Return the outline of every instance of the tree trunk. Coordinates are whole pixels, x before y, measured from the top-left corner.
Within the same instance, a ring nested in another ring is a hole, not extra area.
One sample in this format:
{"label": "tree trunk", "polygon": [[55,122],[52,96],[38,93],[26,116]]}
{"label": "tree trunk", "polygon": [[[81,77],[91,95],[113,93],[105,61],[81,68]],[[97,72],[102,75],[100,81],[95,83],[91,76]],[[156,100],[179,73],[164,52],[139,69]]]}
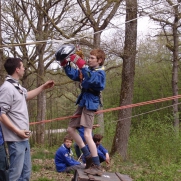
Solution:
{"label": "tree trunk", "polygon": [[[37,97],[37,121],[40,121],[45,120],[46,110],[46,96],[44,91],[40,93]],[[38,67],[38,72],[37,83],[37,87],[38,87],[44,83],[43,78],[45,74],[44,70],[44,66],[43,55],[40,50]],[[45,131],[45,123],[42,123],[37,125],[36,137],[37,141],[38,144],[42,144],[44,143]],[[39,50],[42,48],[40,44],[39,47],[37,49]]]}
{"label": "tree trunk", "polygon": [[[3,50],[1,47],[0,52],[0,86],[4,81],[4,76],[3,71],[4,73],[3,68]],[[0,25],[0,43],[2,46],[2,33],[1,24]],[[1,22],[2,24],[1,17],[1,12],[2,14],[1,9],[1,0],[0,1],[0,24]]]}
{"label": "tree trunk", "polygon": [[[45,49],[46,45],[44,44],[40,45],[37,45],[36,49],[38,57],[38,66],[37,73],[38,71],[37,82],[37,87],[38,87],[44,83],[45,72],[44,63],[44,57]],[[37,121],[40,121],[45,120],[46,112],[46,98],[45,91],[42,91],[37,97]],[[37,125],[37,136],[36,134],[37,139],[37,143],[40,144],[44,144],[45,132],[45,123],[42,123]],[[37,25],[37,41],[40,41],[44,39],[44,35],[42,34],[43,30],[42,28],[43,24],[43,20],[44,18],[40,10],[39,15],[39,17]],[[46,33],[46,28],[44,30]]]}
{"label": "tree trunk", "polygon": [[[46,97],[45,92],[43,92],[39,94],[37,98],[38,98],[37,103],[37,120],[40,121],[41,121],[45,119],[46,111]],[[36,136],[36,143],[39,144],[44,144],[45,132],[45,123],[42,123],[37,125]]]}
{"label": "tree trunk", "polygon": [[[175,14],[173,28],[173,37],[174,45],[173,54],[173,58],[172,75],[172,86],[173,96],[177,96],[178,94],[178,61],[179,57],[178,56],[178,45],[179,47],[178,40],[179,36],[177,32],[178,26],[178,20],[179,22],[178,14],[179,16],[178,10],[178,6],[175,6]],[[173,111],[174,123],[174,127],[177,134],[179,134],[179,121],[178,104],[178,99],[174,99],[173,102]]]}
{"label": "tree trunk", "polygon": [[94,48],[100,48],[101,36],[101,32],[94,32],[94,44],[93,42]]}
{"label": "tree trunk", "polygon": [[[131,1],[133,0],[126,0],[126,15],[125,36],[125,43],[124,47],[123,64],[122,77],[122,81],[120,97],[120,106],[132,104],[133,94],[134,81],[135,69],[136,47],[137,37],[137,20],[133,20],[138,17],[137,16],[137,0]],[[117,124],[116,131],[114,138],[112,147],[111,154],[117,152],[121,155],[123,160],[126,160],[127,156],[127,152],[129,136],[131,123],[131,118],[128,117],[130,117],[132,113],[132,109],[130,108],[126,109],[120,110],[119,117]]]}

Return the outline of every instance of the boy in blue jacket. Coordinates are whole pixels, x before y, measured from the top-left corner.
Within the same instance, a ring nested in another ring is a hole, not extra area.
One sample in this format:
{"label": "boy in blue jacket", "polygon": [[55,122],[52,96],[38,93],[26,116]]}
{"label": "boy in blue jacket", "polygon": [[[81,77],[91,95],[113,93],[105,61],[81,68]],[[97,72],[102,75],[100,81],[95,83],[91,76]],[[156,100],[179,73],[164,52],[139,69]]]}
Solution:
{"label": "boy in blue jacket", "polygon": [[103,137],[102,135],[98,134],[94,134],[93,139],[95,143],[97,148],[98,154],[100,161],[101,162],[107,161],[106,162],[108,165],[110,162],[110,158],[108,152],[108,150],[103,147],[101,143],[101,141]]}
{"label": "boy in blue jacket", "polygon": [[85,166],[79,162],[73,159],[73,153],[71,149],[72,144],[73,140],[69,135],[66,135],[64,139],[64,143],[60,146],[56,152],[55,157],[55,164],[57,172],[65,172],[70,173],[68,172],[75,171],[77,169],[84,168]]}
{"label": "boy in blue jacket", "polygon": [[[69,123],[68,129],[68,133],[72,136],[74,140],[84,154],[86,161],[86,167],[84,172],[88,174],[97,175],[101,176],[103,173],[101,168],[96,146],[92,138],[92,127],[94,122],[94,118],[95,112],[101,104],[100,99],[100,93],[105,87],[106,80],[106,76],[103,65],[105,60],[105,54],[103,50],[99,49],[93,49],[90,53],[89,59],[88,59],[86,67],[86,63],[82,58],[75,54],[70,55],[70,56],[62,61],[59,58],[59,51],[64,52],[69,50],[70,48],[65,47],[64,51],[60,49],[56,54],[56,59],[61,62],[61,66],[63,66],[66,74],[69,78],[75,81],[79,81],[81,85],[81,93],[78,98],[76,103],[78,106],[74,114],[75,115],[81,115],[78,117],[72,118]],[[90,153],[85,144],[79,134],[77,133],[76,128],[81,127],[82,125],[84,128],[84,137],[89,147]],[[77,65],[78,69],[70,66],[70,65],[66,63],[70,61]]]}
{"label": "boy in blue jacket", "polygon": [[[106,161],[107,165],[108,164],[110,163],[110,159],[109,155],[108,150],[103,147],[101,143],[101,141],[103,137],[102,135],[98,134],[94,134],[93,139],[96,145],[99,158],[100,162],[101,163],[105,161]],[[85,159],[84,156],[82,157],[83,163],[85,163]],[[89,148],[87,144],[88,150]]]}

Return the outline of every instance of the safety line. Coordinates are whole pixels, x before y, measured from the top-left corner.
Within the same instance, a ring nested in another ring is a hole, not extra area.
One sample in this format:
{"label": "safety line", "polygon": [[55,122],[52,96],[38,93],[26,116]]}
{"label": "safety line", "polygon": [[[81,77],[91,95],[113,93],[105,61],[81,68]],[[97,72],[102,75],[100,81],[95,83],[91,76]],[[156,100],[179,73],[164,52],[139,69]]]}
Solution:
{"label": "safety line", "polygon": [[[54,43],[65,43],[65,40],[59,40],[51,39],[53,40],[48,40],[36,41],[24,43],[7,44],[1,45],[0,44],[0,49],[2,49],[4,47],[21,46],[28,45],[40,44],[47,43],[47,44]],[[74,40],[75,39],[68,39],[70,40],[66,40],[66,42],[70,42]]]}
{"label": "safety line", "polygon": [[158,103],[158,102],[162,102],[175,99],[180,98],[181,98],[181,95],[177,95],[179,96],[173,96],[165,98],[158,99],[144,102],[142,102],[134,104],[127,105],[114,108],[104,109],[106,110],[100,110],[96,112],[97,114],[106,112],[110,112],[111,111],[124,109],[129,108],[140,106],[151,104]]}
{"label": "safety line", "polygon": [[[141,106],[150,104],[154,104],[157,103],[171,100],[181,98],[181,95],[176,95],[178,96],[174,96],[163,98],[158,99],[149,101],[142,102],[128,105],[112,108],[107,109],[103,110],[96,111],[95,114],[98,114],[108,112],[120,110],[125,109]],[[60,120],[64,120],[73,118],[80,117],[80,115],[74,115],[72,116],[67,116],[53,119],[49,120],[44,120],[36,122],[31,122],[30,125],[39,124],[51,122],[59,120],[60,122]],[[172,106],[174,106],[173,104]]]}
{"label": "safety line", "polygon": [[[120,119],[112,121],[109,121],[108,124],[111,124],[116,122],[120,122],[120,121],[128,119],[137,117],[147,114],[151,113],[164,109],[169,108],[174,106],[172,105],[168,106],[167,106],[160,108],[156,109],[146,112],[132,116]],[[180,105],[181,103],[177,103],[179,104],[174,104],[176,105]]]}

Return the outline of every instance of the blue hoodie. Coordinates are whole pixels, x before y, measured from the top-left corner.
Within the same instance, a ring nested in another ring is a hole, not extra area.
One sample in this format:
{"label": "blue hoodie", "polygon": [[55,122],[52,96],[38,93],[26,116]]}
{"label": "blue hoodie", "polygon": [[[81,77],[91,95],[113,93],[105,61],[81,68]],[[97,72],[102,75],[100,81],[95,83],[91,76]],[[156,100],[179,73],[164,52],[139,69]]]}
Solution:
{"label": "blue hoodie", "polygon": [[[108,153],[108,150],[103,147],[102,144],[100,144],[96,146],[98,155],[100,162],[102,162],[106,160],[106,153]],[[84,155],[82,157],[83,163],[86,163]],[[90,150],[88,146],[89,145],[86,145],[88,149],[89,150]]]}
{"label": "blue hoodie", "polygon": [[55,157],[55,164],[57,172],[63,172],[65,171],[67,167],[75,165],[80,165],[81,163],[73,159],[73,156],[72,158],[73,153],[72,153],[71,149],[66,147],[65,144],[62,144],[61,147],[60,146],[56,152]]}
{"label": "blue hoodie", "polygon": [[[95,95],[98,94],[105,88],[106,80],[106,75],[104,69],[104,67],[100,67],[95,69],[93,69],[89,67],[85,67],[81,69],[81,71],[83,75],[83,80],[81,81],[79,77],[80,73],[80,70],[69,66],[68,64],[64,69],[67,76],[71,79],[75,81],[80,81],[81,83],[82,90],[85,90],[79,96],[76,102],[80,107],[86,107],[87,111],[88,110],[96,111],[101,104],[100,99],[100,95]],[[90,92],[92,91],[96,94],[94,94]]]}

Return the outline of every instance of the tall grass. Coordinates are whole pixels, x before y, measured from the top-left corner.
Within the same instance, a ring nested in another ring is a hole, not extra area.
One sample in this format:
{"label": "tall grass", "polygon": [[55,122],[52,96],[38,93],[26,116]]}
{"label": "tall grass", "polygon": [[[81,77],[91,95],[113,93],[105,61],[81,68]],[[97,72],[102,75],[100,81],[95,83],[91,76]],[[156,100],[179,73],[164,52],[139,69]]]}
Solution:
{"label": "tall grass", "polygon": [[[162,118],[158,115],[157,117],[155,116],[147,118],[141,120],[135,124],[132,124],[128,146],[128,159],[124,162],[121,157],[118,153],[114,155],[111,159],[111,165],[108,171],[111,172],[119,172],[123,174],[129,175],[135,181],[181,181],[181,137],[175,134],[171,120],[167,117]],[[33,172],[38,172],[43,168],[37,167],[37,163],[36,159],[41,159],[43,160],[48,159],[52,160],[56,151],[60,144],[55,145],[50,148],[48,147],[42,148],[36,149],[36,144],[33,148],[32,160],[35,160],[36,165],[33,165]],[[104,134],[103,144],[109,151],[112,144],[112,140],[113,134],[115,130],[115,124],[108,124],[107,122],[105,129],[106,134]],[[54,164],[51,169],[45,165],[44,169],[54,170]],[[64,141],[62,139],[61,143]]]}
{"label": "tall grass", "polygon": [[129,141],[129,160],[132,164],[133,169],[128,171],[132,176],[134,180],[141,181],[143,180],[148,181],[177,181],[181,180],[181,167],[180,169],[181,161],[181,141],[180,137],[176,136],[173,128],[172,123],[168,123],[168,120],[164,119],[160,119],[154,120],[151,117],[145,120],[140,122],[136,129],[134,128],[131,129],[131,133]]}

